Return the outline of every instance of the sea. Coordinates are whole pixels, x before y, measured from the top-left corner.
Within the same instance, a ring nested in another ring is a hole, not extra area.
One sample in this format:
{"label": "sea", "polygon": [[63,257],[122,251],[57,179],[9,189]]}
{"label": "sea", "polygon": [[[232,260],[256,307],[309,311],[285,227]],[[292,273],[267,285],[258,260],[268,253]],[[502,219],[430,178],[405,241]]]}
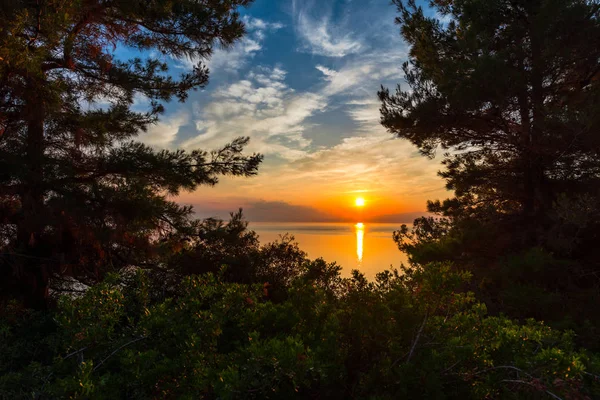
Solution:
{"label": "sea", "polygon": [[397,223],[283,223],[251,222],[248,227],[257,233],[262,244],[270,243],[279,239],[281,235],[288,234],[293,236],[301,249],[307,253],[310,259],[322,258],[328,262],[335,262],[342,267],[342,275],[348,277],[354,269],[361,271],[368,279],[373,280],[377,273],[387,270],[391,267],[399,268],[402,263],[407,264],[407,256],[399,250],[393,239],[393,232],[399,229],[402,224]]}

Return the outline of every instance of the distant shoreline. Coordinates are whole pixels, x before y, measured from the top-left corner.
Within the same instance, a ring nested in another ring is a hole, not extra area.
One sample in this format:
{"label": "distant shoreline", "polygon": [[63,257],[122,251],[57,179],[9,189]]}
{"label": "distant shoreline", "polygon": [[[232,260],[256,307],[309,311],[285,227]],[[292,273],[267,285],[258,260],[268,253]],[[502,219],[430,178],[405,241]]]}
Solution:
{"label": "distant shoreline", "polygon": [[[394,215],[388,215],[373,217],[366,219],[338,219],[318,218],[310,219],[302,218],[272,219],[266,218],[263,216],[253,216],[251,212],[244,211],[244,216],[245,220],[251,223],[263,223],[286,224],[300,224],[304,223],[309,224],[325,224],[329,223],[333,224],[352,223],[356,223],[360,222],[368,224],[412,224],[415,219],[425,216],[428,217],[434,215],[426,212],[417,212],[405,213]],[[199,218],[210,218],[228,220],[229,216],[228,214],[224,215],[220,213],[216,215],[202,215],[200,212],[195,215]]]}

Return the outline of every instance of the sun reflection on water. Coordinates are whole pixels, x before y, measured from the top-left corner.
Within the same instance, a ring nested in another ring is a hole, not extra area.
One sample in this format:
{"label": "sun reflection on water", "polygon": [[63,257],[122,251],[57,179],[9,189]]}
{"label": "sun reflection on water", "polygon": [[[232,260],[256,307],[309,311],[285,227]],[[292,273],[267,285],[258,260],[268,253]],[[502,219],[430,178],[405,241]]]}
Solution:
{"label": "sun reflection on water", "polygon": [[365,227],[363,223],[358,223],[355,225],[356,235],[356,240],[357,256],[359,263],[362,263],[363,257],[364,235],[364,233]]}

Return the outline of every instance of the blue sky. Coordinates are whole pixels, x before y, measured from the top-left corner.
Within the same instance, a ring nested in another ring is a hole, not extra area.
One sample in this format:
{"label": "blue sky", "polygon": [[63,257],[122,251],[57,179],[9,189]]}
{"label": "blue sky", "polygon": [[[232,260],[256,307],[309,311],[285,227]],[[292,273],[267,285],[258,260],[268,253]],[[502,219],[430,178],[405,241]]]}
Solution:
{"label": "blue sky", "polygon": [[438,176],[439,161],[422,158],[410,143],[395,139],[379,125],[377,92],[381,85],[393,87],[402,81],[401,63],[406,60],[408,48],[399,35],[399,27],[393,23],[397,9],[386,0],[257,0],[251,7],[242,11],[248,34],[230,49],[218,49],[210,60],[169,60],[174,72],[191,68],[194,63],[205,62],[211,70],[210,82],[205,90],[192,93],[185,104],[170,103],[160,122],[139,139],[157,148],[214,149],[239,136],[249,136],[251,140],[248,151],[264,153],[265,160],[257,177],[224,179],[215,188],[201,188],[195,192],[181,195],[180,202],[194,204],[200,216],[222,216],[241,206],[250,212],[249,219],[262,220],[277,208],[281,219],[288,213],[296,219],[305,212],[306,220],[327,216],[348,217],[352,200],[358,195],[366,197],[371,216],[424,210],[426,199],[448,197]]}

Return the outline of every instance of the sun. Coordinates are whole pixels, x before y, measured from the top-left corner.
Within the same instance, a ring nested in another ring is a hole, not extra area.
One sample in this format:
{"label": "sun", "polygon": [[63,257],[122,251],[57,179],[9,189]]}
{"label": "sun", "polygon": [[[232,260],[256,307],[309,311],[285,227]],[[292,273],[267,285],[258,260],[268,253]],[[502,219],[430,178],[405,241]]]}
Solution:
{"label": "sun", "polygon": [[360,207],[364,207],[365,205],[365,199],[361,197],[355,199],[355,206]]}

